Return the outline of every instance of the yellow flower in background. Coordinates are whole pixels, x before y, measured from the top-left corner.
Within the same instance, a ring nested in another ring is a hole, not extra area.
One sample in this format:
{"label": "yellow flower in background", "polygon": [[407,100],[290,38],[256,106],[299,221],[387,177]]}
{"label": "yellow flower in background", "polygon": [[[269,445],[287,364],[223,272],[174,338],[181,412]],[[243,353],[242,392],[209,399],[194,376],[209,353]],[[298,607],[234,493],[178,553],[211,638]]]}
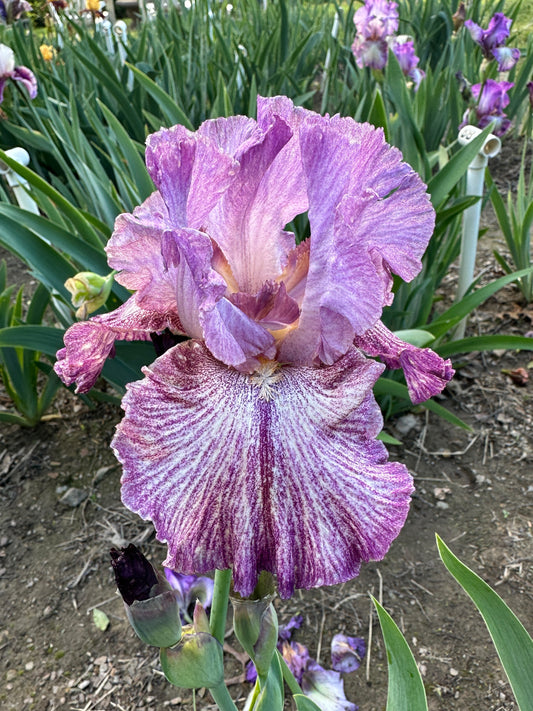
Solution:
{"label": "yellow flower in background", "polygon": [[48,62],[53,60],[55,56],[55,51],[52,45],[42,44],[39,48],[41,55],[43,60]]}
{"label": "yellow flower in background", "polygon": [[100,0],[86,0],[86,7],[90,12],[95,13],[99,12],[100,8]]}

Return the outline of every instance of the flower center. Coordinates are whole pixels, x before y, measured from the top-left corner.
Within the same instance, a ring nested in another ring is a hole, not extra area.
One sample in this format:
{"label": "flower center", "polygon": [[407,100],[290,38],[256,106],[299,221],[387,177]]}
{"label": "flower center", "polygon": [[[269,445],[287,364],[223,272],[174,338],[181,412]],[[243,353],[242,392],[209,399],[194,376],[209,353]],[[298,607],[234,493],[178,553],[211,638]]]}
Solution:
{"label": "flower center", "polygon": [[283,373],[281,372],[281,365],[276,361],[265,359],[261,361],[257,370],[249,376],[250,381],[252,385],[259,389],[259,397],[266,401],[270,401],[274,395],[274,385],[283,379]]}

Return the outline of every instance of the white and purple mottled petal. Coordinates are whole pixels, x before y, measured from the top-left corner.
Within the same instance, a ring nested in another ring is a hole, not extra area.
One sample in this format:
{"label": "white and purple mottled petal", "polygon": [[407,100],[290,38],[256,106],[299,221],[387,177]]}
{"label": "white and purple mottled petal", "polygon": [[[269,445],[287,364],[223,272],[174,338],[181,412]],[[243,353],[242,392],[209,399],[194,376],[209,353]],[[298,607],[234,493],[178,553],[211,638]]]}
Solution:
{"label": "white and purple mottled petal", "polygon": [[12,79],[23,84],[27,91],[30,99],[34,99],[37,95],[38,91],[37,80],[33,72],[28,68],[24,66],[16,66],[11,76]]}
{"label": "white and purple mottled petal", "polygon": [[340,673],[323,669],[317,662],[310,662],[307,666],[306,670],[303,675],[301,684],[303,692],[307,696],[323,711],[357,711],[358,706],[347,700],[344,691],[344,683]]}
{"label": "white and purple mottled petal", "polygon": [[155,192],[141,205],[135,208],[132,214],[121,214],[116,219],[113,233],[105,248],[109,263],[117,272],[116,281],[131,291],[136,291],[136,302],[141,308],[165,312],[176,310],[175,276],[174,270],[166,265],[161,252],[163,233],[172,228],[167,208],[159,193]]}
{"label": "white and purple mottled petal", "polygon": [[352,637],[342,634],[337,634],[332,638],[331,649],[331,653],[332,667],[334,671],[345,673],[349,673],[358,669],[366,652],[366,644],[364,639],[360,637]]}
{"label": "white and purple mottled petal", "polygon": [[370,390],[383,367],[353,349],[330,368],[276,366],[248,376],[225,366],[211,356],[203,344],[191,341],[171,348],[145,372],[145,380],[131,384],[123,402],[126,414],[111,445],[123,466],[122,493],[124,504],[144,518],[153,520],[159,539],[168,544],[167,566],[185,572],[205,572],[215,568],[233,568],[234,587],[243,597],[252,593],[261,569],[277,574],[280,596],[289,597],[297,586],[307,588],[346,581],[357,575],[362,561],[382,558],[405,522],[413,484],[405,465],[387,462],[386,448],[375,439],[382,426],[382,416]]}
{"label": "white and purple mottled petal", "polygon": [[207,216],[223,195],[235,178],[238,163],[231,155],[224,151],[212,140],[200,131],[193,133],[182,126],[175,126],[169,129],[163,129],[147,138],[146,159],[147,167],[168,209],[170,218],[174,227],[190,227],[194,229],[201,229]]}
{"label": "white and purple mottled petal", "polygon": [[498,72],[506,72],[511,70],[517,63],[521,55],[520,49],[508,47],[497,47],[491,50],[491,52],[498,62]]}
{"label": "white and purple mottled petal", "polygon": [[96,316],[87,321],[77,323],[70,327],[64,337],[65,347],[58,352],[54,370],[67,386],[77,382],[76,393],[88,392],[98,379],[106,359],[112,354],[115,340],[134,341],[150,341],[150,333],[164,331],[167,327],[175,333],[182,333],[182,326],[175,314],[165,314],[139,309],[133,296],[119,308],[106,314]]}
{"label": "white and purple mottled petal", "polygon": [[429,348],[422,349],[402,341],[380,321],[374,327],[361,336],[355,338],[355,345],[360,348],[368,355],[381,358],[388,368],[394,369],[403,368],[411,400],[415,404],[420,403],[441,392],[453,376],[454,372],[449,358],[445,360]]}

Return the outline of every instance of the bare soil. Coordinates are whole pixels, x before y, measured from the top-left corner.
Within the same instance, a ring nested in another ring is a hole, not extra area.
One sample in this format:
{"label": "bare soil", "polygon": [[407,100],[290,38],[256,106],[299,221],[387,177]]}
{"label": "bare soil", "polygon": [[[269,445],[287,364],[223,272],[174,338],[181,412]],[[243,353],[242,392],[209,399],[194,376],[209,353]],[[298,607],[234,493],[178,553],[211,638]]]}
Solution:
{"label": "bare soil", "polygon": [[[359,670],[345,676],[346,695],[364,711],[380,711],[386,707],[386,655],[368,593],[379,598],[400,626],[412,648],[426,684],[430,711],[517,711],[516,704],[481,617],[439,560],[434,537],[437,532],[460,558],[496,589],[529,629],[533,626],[533,419],[531,383],[519,387],[504,371],[533,366],[531,352],[472,353],[458,362],[458,374],[441,399],[443,405],[463,419],[471,429],[459,429],[420,408],[387,424],[388,431],[402,441],[402,447],[390,447],[392,459],[406,462],[417,485],[408,522],[383,562],[366,565],[358,579],[337,587],[298,592],[290,601],[276,601],[281,623],[300,612],[306,623],[295,635],[328,668],[331,637],[338,632],[367,638],[370,652]],[[3,424],[0,433],[0,709],[23,711],[159,711],[165,708],[193,710],[191,693],[168,685],[160,671],[156,650],[143,645],[128,626],[109,564],[108,548],[134,542],[157,565],[164,559],[164,548],[155,540],[152,527],[126,510],[120,502],[120,470],[108,446],[121,410],[105,404],[90,410],[67,392],[60,393],[50,412],[51,418],[31,430]],[[469,333],[526,333],[533,330],[533,309],[523,304],[516,288],[511,286],[498,293],[470,320]],[[230,690],[241,708],[250,687],[243,680],[244,660],[229,628],[226,661]],[[501,274],[490,250],[499,237],[489,212],[486,216],[492,240],[481,247],[477,266],[487,280]],[[111,622],[104,632],[96,626],[92,610],[104,611]],[[209,694],[201,690],[196,695],[196,709],[214,708]],[[512,180],[516,170],[509,154],[509,171],[502,170],[501,187]],[[9,266],[14,279],[30,280],[13,259]],[[451,271],[444,289],[452,294],[456,274]],[[80,501],[63,501],[70,488]],[[8,401],[0,395],[0,406],[8,407]]]}

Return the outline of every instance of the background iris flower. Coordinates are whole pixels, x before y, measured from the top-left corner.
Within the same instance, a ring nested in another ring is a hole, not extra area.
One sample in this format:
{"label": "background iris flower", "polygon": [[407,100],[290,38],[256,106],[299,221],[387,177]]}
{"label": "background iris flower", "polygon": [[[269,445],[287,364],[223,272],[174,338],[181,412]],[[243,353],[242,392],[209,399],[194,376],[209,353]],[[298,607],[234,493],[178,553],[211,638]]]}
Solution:
{"label": "background iris flower", "polygon": [[[157,189],[134,213],[118,216],[106,253],[119,282],[134,293],[121,308],[70,327],[55,369],[65,382],[85,392],[94,384],[115,340],[150,339],[150,333],[167,330],[190,337],[165,351],[144,373],[145,379],[130,384],[122,403],[126,413],[111,445],[123,466],[122,497],[126,506],[155,524],[158,538],[169,545],[166,566],[187,574],[232,567],[234,589],[244,597],[251,594],[262,569],[276,574],[280,596],[289,597],[296,588],[338,583],[357,576],[362,561],[382,558],[405,522],[413,485],[405,465],[388,462],[386,448],[377,439],[383,420],[371,389],[385,366],[364,354],[381,357],[389,367],[403,367],[413,400],[419,402],[442,390],[453,373],[449,361],[400,341],[380,321],[383,306],[392,303],[392,273],[410,281],[420,270],[422,255],[433,230],[434,214],[424,184],[396,150],[385,143],[382,130],[344,118],[323,116],[295,107],[287,97],[258,98],[257,120],[241,116],[205,121],[195,133],[179,126],[159,131],[147,140],[146,163]],[[298,245],[287,226],[295,216],[307,212],[312,236]]]}

